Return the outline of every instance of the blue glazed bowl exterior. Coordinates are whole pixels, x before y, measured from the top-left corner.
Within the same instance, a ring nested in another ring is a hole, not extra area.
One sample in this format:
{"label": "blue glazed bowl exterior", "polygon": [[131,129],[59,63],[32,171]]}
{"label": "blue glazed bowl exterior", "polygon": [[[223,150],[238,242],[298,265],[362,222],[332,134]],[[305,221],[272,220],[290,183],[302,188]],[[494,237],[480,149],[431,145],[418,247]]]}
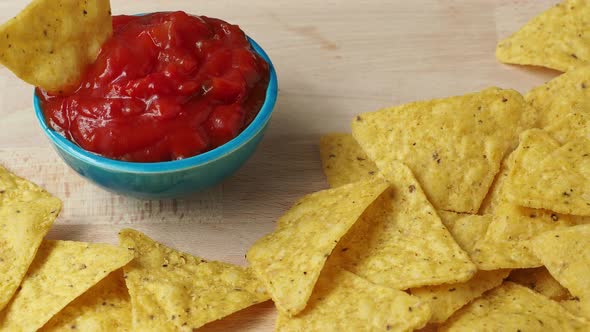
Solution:
{"label": "blue glazed bowl exterior", "polygon": [[202,154],[181,160],[153,163],[139,163],[119,161],[103,157],[85,150],[65,138],[50,128],[45,121],[39,100],[35,93],[33,102],[36,116],[43,130],[57,152],[65,162],[69,166],[82,176],[99,186],[109,191],[128,196],[150,199],[175,198],[185,196],[195,192],[202,191],[221,182],[240,168],[253,154],[263,137],[276,102],[278,91],[278,83],[275,70],[269,57],[259,45],[252,39],[248,38],[254,50],[269,64],[270,78],[265,101],[258,114],[246,129],[235,138],[222,146]]}

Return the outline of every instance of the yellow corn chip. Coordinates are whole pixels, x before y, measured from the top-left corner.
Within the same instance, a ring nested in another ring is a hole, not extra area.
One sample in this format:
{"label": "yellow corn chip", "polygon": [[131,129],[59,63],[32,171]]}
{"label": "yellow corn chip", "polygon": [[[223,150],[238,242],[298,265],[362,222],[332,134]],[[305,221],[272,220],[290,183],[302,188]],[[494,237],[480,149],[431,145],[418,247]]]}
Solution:
{"label": "yellow corn chip", "polygon": [[513,270],[508,278],[511,281],[529,288],[553,300],[558,301],[568,299],[570,295],[567,289],[560,285],[558,281],[554,279],[544,266],[539,268]]}
{"label": "yellow corn chip", "polygon": [[551,135],[554,139],[563,144],[572,140],[583,137],[590,138],[590,108],[588,113],[580,112],[581,113],[573,112],[563,116],[556,122],[545,127],[544,130]]}
{"label": "yellow corn chip", "polygon": [[332,189],[319,192],[306,196],[279,219],[277,229],[256,242],[247,253],[247,259],[258,276],[266,286],[278,309],[289,315],[294,315],[304,309],[315,284],[328,257],[340,239],[350,228],[367,208],[389,185],[386,181],[377,177],[370,180],[362,181]]}
{"label": "yellow corn chip", "polygon": [[50,228],[61,209],[61,201],[37,186],[8,172],[4,167],[0,166],[0,306],[0,310],[7,304],[17,289],[34,257],[43,238]]}
{"label": "yellow corn chip", "polygon": [[492,216],[488,215],[483,216],[477,215],[469,215],[453,220],[446,219],[445,225],[459,246],[470,255],[474,254],[475,247],[477,242],[483,239],[492,220]]}
{"label": "yellow corn chip", "polygon": [[566,0],[544,12],[530,21],[518,31],[508,38],[499,42],[496,49],[496,56],[500,62],[515,64],[542,66],[562,71],[566,71],[580,65],[587,64],[590,60],[590,20],[590,4],[585,0]]}
{"label": "yellow corn chip", "polygon": [[109,0],[34,0],[23,11],[0,27],[0,62],[23,80],[33,85],[41,87],[47,90],[56,92],[66,88],[70,88],[80,81],[87,65],[94,62],[102,45],[112,35],[112,23]]}
{"label": "yellow corn chip", "polygon": [[589,276],[590,268],[590,224],[586,224],[547,232],[534,238],[532,242],[534,253],[543,263],[554,278],[562,285],[568,289],[571,294],[585,300],[590,300],[590,280]]}
{"label": "yellow corn chip", "polygon": [[518,284],[507,282],[501,286],[491,291],[459,311],[440,327],[440,331],[588,331],[589,326],[587,321],[573,315],[557,303]]}
{"label": "yellow corn chip", "polygon": [[510,167],[514,161],[513,161],[515,153],[511,153],[502,161],[500,169],[494,180],[494,181],[482,203],[480,207],[479,214],[482,215],[490,214],[494,214],[495,210],[500,204],[506,200],[505,197],[504,188],[510,171]]}
{"label": "yellow corn chip", "polygon": [[354,137],[387,178],[393,178],[392,162],[397,160],[406,163],[414,173],[435,208],[459,212],[476,213],[499,169],[501,161],[508,150],[517,144],[518,133],[532,125],[535,121],[532,109],[528,108],[521,95],[516,91],[491,88],[477,93],[461,96],[407,104],[357,116],[352,122],[352,132]]}
{"label": "yellow corn chip", "polygon": [[113,272],[91,288],[85,293],[72,302],[56,315],[38,331],[44,332],[69,331],[75,330],[82,331],[131,331],[131,305],[128,292],[126,287],[122,269]]}
{"label": "yellow corn chip", "polygon": [[470,254],[473,261],[480,270],[493,270],[507,268],[527,268],[538,267],[542,265],[541,261],[531,252],[530,239],[546,231],[571,226],[575,224],[570,216],[558,214],[551,211],[519,207],[509,203],[502,203],[496,210],[496,214],[490,224],[484,237],[476,243],[474,250]]}
{"label": "yellow corn chip", "polygon": [[127,229],[120,232],[121,246],[135,253],[135,259],[124,268],[132,306],[132,331],[165,331],[192,330],[200,327],[209,322],[217,320],[242,309],[269,299],[263,286],[256,278],[251,269],[220,262],[210,261],[174,250],[154,241],[143,234],[133,230]]}
{"label": "yellow corn chip", "polygon": [[509,175],[505,192],[509,200],[518,205],[540,209],[546,209],[565,214],[590,216],[590,140],[585,138],[579,138],[559,147],[557,142],[550,138],[548,134],[538,130],[524,132],[521,147],[517,150],[514,164]]}
{"label": "yellow corn chip", "polygon": [[455,312],[473,300],[479,297],[485,292],[500,285],[509,274],[509,270],[499,270],[495,271],[480,271],[475,274],[472,279],[463,283],[439,285],[440,286],[429,286],[411,289],[409,293],[427,302],[432,311],[432,316],[429,323],[443,323]]}
{"label": "yellow corn chip", "polygon": [[359,220],[343,238],[335,249],[333,255],[339,266],[376,284],[397,289],[467,281],[477,270],[466,253],[459,247],[442,223],[436,212],[426,198],[418,182],[413,176],[409,168],[400,163],[392,163],[393,169],[391,187],[368,208]]}
{"label": "yellow corn chip", "polygon": [[559,302],[560,304],[570,312],[577,316],[587,318],[585,319],[590,319],[590,299],[585,299],[583,300],[579,298],[574,298],[572,299],[566,300]]}
{"label": "yellow corn chip", "polygon": [[375,285],[349,272],[335,268],[327,268],[319,279],[306,309],[296,316],[291,318],[286,314],[280,312],[275,330],[284,332],[293,331],[411,331],[425,325],[430,317],[430,309],[425,302],[402,291]]}
{"label": "yellow corn chip", "polygon": [[34,260],[22,282],[20,289],[0,315],[0,326],[7,331],[34,331],[40,328],[67,305],[101,280],[112,271],[119,268],[129,262],[133,257],[131,253],[118,247],[102,244],[95,244],[65,241],[43,241]]}
{"label": "yellow corn chip", "polygon": [[361,180],[367,179],[376,175],[378,171],[377,167],[372,160],[370,160],[366,154],[350,134],[331,134],[320,137],[320,155],[324,172],[331,187],[336,187]]}
{"label": "yellow corn chip", "polygon": [[563,74],[544,84],[529,91],[525,96],[527,103],[538,112],[538,124],[540,128],[545,128],[553,125],[558,122],[564,117],[571,113],[576,113],[580,114],[589,112],[590,108],[590,66],[582,66]]}

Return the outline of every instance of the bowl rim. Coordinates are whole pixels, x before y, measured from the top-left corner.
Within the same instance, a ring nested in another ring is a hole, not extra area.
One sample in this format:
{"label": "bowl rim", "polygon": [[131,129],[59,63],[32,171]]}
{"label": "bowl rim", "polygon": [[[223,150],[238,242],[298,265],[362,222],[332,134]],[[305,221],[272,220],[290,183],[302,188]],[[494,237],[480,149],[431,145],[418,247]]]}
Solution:
{"label": "bowl rim", "polygon": [[275,106],[278,95],[278,81],[274,66],[270,58],[261,46],[248,36],[246,36],[254,51],[264,59],[269,64],[269,81],[264,102],[255,118],[240,134],[228,142],[207,152],[191,157],[179,160],[149,163],[143,162],[130,162],[111,159],[86,150],[62,136],[47,125],[41,108],[40,101],[34,89],[33,94],[33,103],[36,117],[43,131],[56,148],[81,161],[93,166],[118,172],[135,173],[165,173],[176,172],[213,162],[235,151],[256,137],[269,121]]}

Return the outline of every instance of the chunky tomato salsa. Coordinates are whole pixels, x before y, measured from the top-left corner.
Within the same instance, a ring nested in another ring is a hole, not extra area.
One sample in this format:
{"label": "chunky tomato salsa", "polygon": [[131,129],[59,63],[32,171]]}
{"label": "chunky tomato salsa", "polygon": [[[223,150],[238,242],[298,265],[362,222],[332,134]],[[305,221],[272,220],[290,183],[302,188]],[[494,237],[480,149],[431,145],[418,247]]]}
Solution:
{"label": "chunky tomato salsa", "polygon": [[180,11],[137,16],[113,16],[114,34],[103,46],[95,63],[89,67],[81,84],[73,91],[53,95],[37,89],[46,120],[51,127],[86,150],[114,159],[137,162],[155,162],[182,159],[203,153],[227,142],[238,135],[255,117],[264,101],[269,78],[269,65],[253,51],[244,33],[239,27],[215,18],[192,16]]}

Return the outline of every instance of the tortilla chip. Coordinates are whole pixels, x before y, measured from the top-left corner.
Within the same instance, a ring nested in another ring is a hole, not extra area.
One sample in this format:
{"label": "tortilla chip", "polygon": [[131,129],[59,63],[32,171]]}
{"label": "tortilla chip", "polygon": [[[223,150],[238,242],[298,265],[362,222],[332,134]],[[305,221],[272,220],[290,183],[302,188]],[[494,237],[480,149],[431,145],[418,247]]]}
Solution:
{"label": "tortilla chip", "polygon": [[349,272],[335,268],[328,268],[322,274],[318,281],[308,305],[304,311],[292,318],[283,313],[279,313],[275,330],[284,332],[291,331],[411,331],[425,325],[430,317],[430,309],[425,302],[402,291],[375,285]]}
{"label": "tortilla chip", "polygon": [[350,134],[341,134],[335,133],[320,137],[320,155],[324,172],[331,187],[337,187],[346,184],[370,178],[378,174],[378,169],[372,160],[370,160],[366,154]]}
{"label": "tortilla chip", "polygon": [[552,277],[545,267],[538,268],[513,270],[508,278],[508,280],[529,288],[553,300],[558,301],[564,300],[570,297],[569,291],[559,284],[559,282]]}
{"label": "tortilla chip", "polygon": [[370,180],[362,181],[332,189],[322,191],[306,196],[302,199],[279,219],[277,229],[259,240],[248,250],[247,259],[258,276],[267,288],[278,309],[289,315],[294,315],[303,310],[324,265],[330,254],[340,239],[357,220],[364,211],[389,185],[386,181],[378,177]]}
{"label": "tortilla chip", "polygon": [[587,321],[572,314],[557,303],[527,288],[511,282],[506,282],[501,286],[487,293],[459,311],[440,327],[440,331],[588,331],[588,325]]}
{"label": "tortilla chip", "polygon": [[590,224],[586,224],[547,232],[533,239],[532,244],[534,253],[543,263],[554,278],[562,285],[568,289],[571,294],[585,300],[590,300],[590,277],[589,279],[590,263]]}
{"label": "tortilla chip", "polygon": [[66,88],[70,88],[79,83],[87,65],[94,62],[102,45],[112,35],[112,21],[109,0],[35,0],[14,18],[0,26],[0,62],[24,81],[47,90],[56,92]]}
{"label": "tortilla chip", "polygon": [[96,244],[66,241],[43,241],[34,260],[21,284],[21,288],[0,315],[0,326],[7,331],[34,331],[40,328],[72,301],[96,284],[112,271],[121,267],[130,261],[133,257],[131,253],[118,247],[102,244]]}
{"label": "tortilla chip", "polygon": [[379,168],[386,178],[393,179],[394,175],[390,165],[397,160],[406,163],[414,173],[435,208],[459,212],[476,213],[499,169],[501,161],[508,150],[516,145],[519,132],[531,126],[535,121],[533,112],[526,105],[521,95],[516,91],[491,88],[477,93],[435,100],[411,103],[357,116],[352,123],[353,136]]}
{"label": "tortilla chip", "polygon": [[484,237],[476,243],[474,250],[471,254],[472,260],[480,270],[494,270],[508,268],[514,269],[539,267],[543,263],[531,252],[530,239],[546,231],[571,226],[575,224],[571,216],[558,214],[551,211],[519,207],[509,203],[503,203],[496,209],[496,214],[490,224]]}
{"label": "tortilla chip", "polygon": [[577,66],[589,63],[590,59],[590,20],[590,4],[585,0],[567,0],[552,7],[530,21],[518,31],[508,38],[499,42],[496,49],[496,56],[499,61],[512,64],[541,66],[565,72]]}
{"label": "tortilla chip", "polygon": [[428,285],[462,282],[470,279],[477,270],[465,252],[457,244],[442,223],[436,212],[426,198],[418,182],[413,176],[408,167],[400,163],[392,163],[394,177],[391,183],[391,187],[368,208],[359,220],[343,238],[335,249],[331,258],[335,260],[339,266],[376,284],[396,289],[403,289]]}
{"label": "tortilla chip", "polygon": [[545,128],[558,122],[564,117],[571,113],[588,113],[590,109],[590,66],[584,66],[575,69],[563,74],[544,84],[529,91],[525,96],[527,103],[538,112],[538,124],[540,128]]}
{"label": "tortilla chip", "polygon": [[38,331],[44,332],[63,331],[79,330],[80,331],[131,331],[131,305],[128,292],[126,287],[122,269],[113,272],[91,288],[85,293],[72,302],[56,315]]}
{"label": "tortilla chip", "polygon": [[480,207],[479,211],[479,215],[494,214],[495,210],[500,204],[506,200],[504,189],[510,170],[510,166],[513,162],[514,157],[515,153],[511,153],[502,161],[500,169],[496,176],[492,185],[489,190]]}
{"label": "tortilla chip", "polygon": [[467,215],[452,221],[447,220],[445,225],[459,246],[471,256],[474,252],[476,243],[484,238],[488,228],[492,221],[493,217],[489,215],[482,216],[478,215]]}
{"label": "tortilla chip", "polygon": [[518,205],[540,209],[546,209],[565,214],[590,216],[590,139],[581,138],[571,141],[560,147],[547,133],[538,130],[524,132],[521,145],[517,150],[514,164],[509,175],[505,192],[508,199]]}
{"label": "tortilla chip", "polygon": [[590,112],[586,113],[580,112],[581,113],[573,112],[562,117],[556,122],[545,127],[544,130],[560,143],[563,144],[569,141],[585,137],[590,139]]}
{"label": "tortilla chip", "polygon": [[0,230],[0,288],[0,310],[5,307],[16,291],[34,258],[43,238],[49,230],[60,211],[62,205],[60,200],[52,196],[41,188],[28,181],[8,172],[4,167],[0,166]]}
{"label": "tortilla chip", "polygon": [[429,286],[411,289],[409,293],[427,302],[432,311],[432,316],[429,323],[443,323],[455,312],[473,300],[479,297],[485,292],[500,285],[509,274],[509,270],[500,270],[496,271],[480,271],[475,274],[472,279],[463,283],[439,285],[440,286]]}
{"label": "tortilla chip", "polygon": [[174,250],[152,240],[142,233],[128,229],[120,231],[121,246],[135,253],[135,259],[124,268],[126,283],[130,294],[132,309],[132,331],[165,331],[192,330],[200,327],[209,322],[217,320],[240,310],[269,299],[263,286],[256,278],[251,269],[221,262],[210,261]]}
{"label": "tortilla chip", "polygon": [[590,299],[585,299],[583,300],[579,298],[575,298],[573,299],[566,300],[559,302],[559,303],[570,312],[577,316],[587,318],[585,319],[590,319]]}

